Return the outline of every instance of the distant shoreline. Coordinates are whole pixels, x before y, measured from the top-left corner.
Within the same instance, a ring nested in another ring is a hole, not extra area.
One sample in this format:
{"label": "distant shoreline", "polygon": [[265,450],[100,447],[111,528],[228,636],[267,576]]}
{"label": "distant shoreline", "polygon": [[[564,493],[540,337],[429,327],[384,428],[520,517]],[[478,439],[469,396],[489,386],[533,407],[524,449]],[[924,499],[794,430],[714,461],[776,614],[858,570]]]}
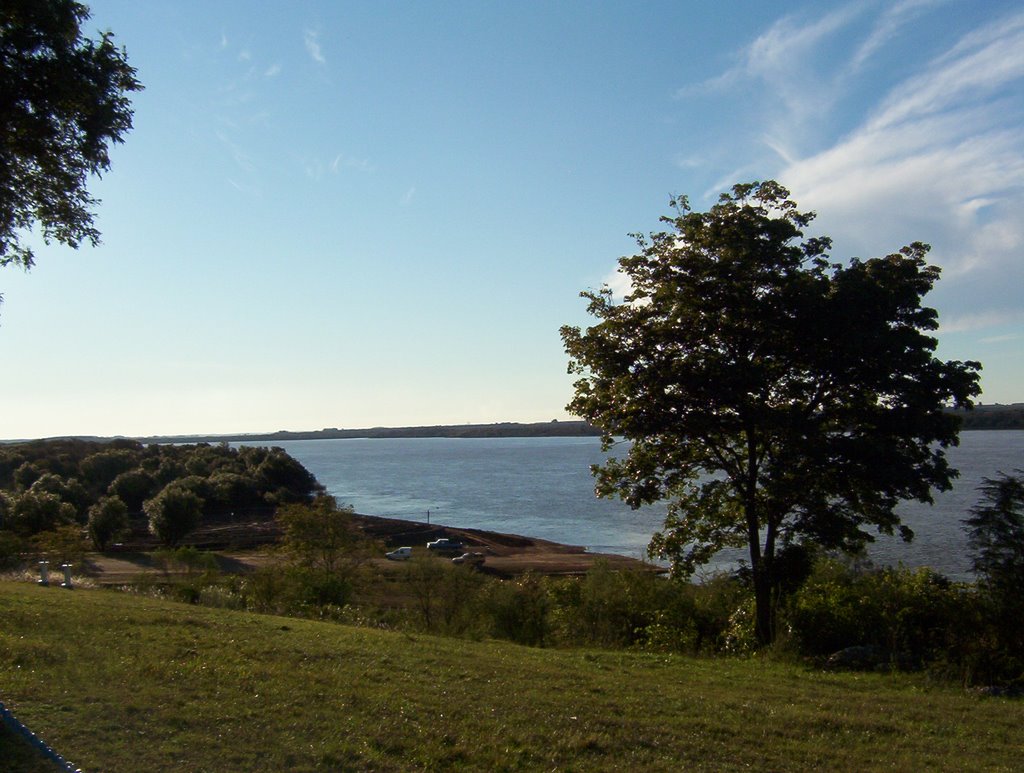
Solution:
{"label": "distant shoreline", "polygon": [[[388,438],[501,438],[524,437],[600,437],[602,431],[585,421],[566,421],[554,420],[549,422],[520,423],[506,422],[483,424],[443,425],[403,427],[377,427],[357,429],[331,428],[307,431],[280,430],[272,433],[246,433],[128,436],[99,436],[69,435],[44,438],[48,440],[72,440],[109,441],[123,439],[134,440],[147,444],[171,443],[276,442],[298,440]],[[982,430],[1024,430],[1024,403],[998,404],[980,404],[970,411],[949,410],[962,418],[961,431]],[[0,444],[31,442],[35,439],[0,440]]]}
{"label": "distant shoreline", "polygon": [[[113,437],[76,435],[52,437],[46,440],[63,440],[70,439],[94,441],[135,440],[145,444],[166,443],[275,442],[298,440],[388,438],[490,438],[513,437],[599,437],[602,431],[583,421],[554,421],[547,422],[526,423],[504,422],[500,423],[403,427],[379,427],[356,429],[329,428],[311,431],[294,431],[282,430],[271,433],[246,433],[131,436],[122,435]],[[23,439],[0,441],[4,443],[34,442]]]}

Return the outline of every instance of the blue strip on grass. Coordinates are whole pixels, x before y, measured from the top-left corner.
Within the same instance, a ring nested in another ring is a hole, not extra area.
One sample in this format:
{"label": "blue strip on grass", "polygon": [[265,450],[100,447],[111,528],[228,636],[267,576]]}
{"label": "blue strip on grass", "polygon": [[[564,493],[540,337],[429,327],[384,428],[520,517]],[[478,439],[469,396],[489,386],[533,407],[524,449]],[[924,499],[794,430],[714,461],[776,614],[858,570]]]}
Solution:
{"label": "blue strip on grass", "polygon": [[56,752],[23,724],[0,701],[0,721],[13,732],[22,738],[40,752],[43,756],[52,761],[69,773],[83,773],[80,769]]}

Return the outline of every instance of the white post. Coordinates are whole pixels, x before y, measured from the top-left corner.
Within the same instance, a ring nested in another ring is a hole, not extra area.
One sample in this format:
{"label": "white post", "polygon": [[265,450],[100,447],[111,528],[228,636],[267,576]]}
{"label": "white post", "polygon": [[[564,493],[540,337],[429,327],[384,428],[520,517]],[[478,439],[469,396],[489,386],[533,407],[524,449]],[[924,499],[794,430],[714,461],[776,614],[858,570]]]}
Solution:
{"label": "white post", "polygon": [[73,565],[69,563],[66,563],[61,565],[64,575],[64,581],[60,586],[69,589],[73,588],[71,574],[71,570]]}
{"label": "white post", "polygon": [[38,565],[39,566],[40,578],[37,584],[44,586],[49,586],[48,569],[48,561],[40,561]]}

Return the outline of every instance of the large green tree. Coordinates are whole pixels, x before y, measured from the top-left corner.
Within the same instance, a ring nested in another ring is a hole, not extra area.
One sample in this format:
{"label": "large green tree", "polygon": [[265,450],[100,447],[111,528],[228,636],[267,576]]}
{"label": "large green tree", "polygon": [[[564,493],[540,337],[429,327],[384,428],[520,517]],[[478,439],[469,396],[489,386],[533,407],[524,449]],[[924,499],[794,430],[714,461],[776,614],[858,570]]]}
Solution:
{"label": "large green tree", "polygon": [[128,94],[141,88],[123,50],[115,46],[111,32],[101,33],[96,41],[83,36],[82,27],[90,16],[87,6],[68,0],[3,0],[0,4],[0,266],[15,264],[28,268],[33,264],[33,251],[21,242],[26,232],[36,225],[45,241],[55,240],[76,248],[84,240],[96,245],[100,234],[93,224],[92,210],[97,201],[90,196],[86,186],[89,177],[110,169],[109,146],[121,141],[132,125],[132,112]]}
{"label": "large green tree", "polygon": [[673,199],[674,216],[661,218],[669,230],[638,238],[639,253],[618,261],[632,288],[620,303],[608,287],[583,294],[597,323],[585,330],[567,325],[561,332],[577,380],[569,411],[602,429],[606,451],[620,437],[632,442],[627,453],[595,468],[597,494],[620,497],[633,507],[667,499],[666,528],[652,539],[651,554],[669,558],[678,574],[687,575],[724,547],[747,547],[756,597],[758,638],[765,643],[773,638],[772,589],[779,579],[775,560],[785,546],[807,543],[855,552],[874,537],[869,529],[912,537],[893,508],[904,498],[930,502],[933,489],[946,490],[955,474],[943,451],[958,442],[958,419],[943,410],[949,405],[969,407],[978,390],[978,362],[943,362],[935,358],[937,313],[920,303],[940,274],[924,261],[928,246],[918,242],[883,258],[837,264],[828,261],[829,238],[803,238],[814,213],[801,213],[780,184],[769,181],[737,185],[706,212],[693,212],[686,198]]}

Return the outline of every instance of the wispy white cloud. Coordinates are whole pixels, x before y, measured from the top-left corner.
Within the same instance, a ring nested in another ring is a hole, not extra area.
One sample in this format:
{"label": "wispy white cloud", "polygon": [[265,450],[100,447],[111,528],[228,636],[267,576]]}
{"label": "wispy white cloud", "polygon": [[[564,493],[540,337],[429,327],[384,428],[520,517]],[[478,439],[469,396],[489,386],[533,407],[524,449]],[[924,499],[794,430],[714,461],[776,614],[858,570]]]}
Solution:
{"label": "wispy white cloud", "polygon": [[[976,331],[1019,324],[1024,322],[1024,311],[1018,310],[1010,310],[1008,311],[983,311],[975,313],[955,315],[942,322],[940,329],[942,333],[959,333]],[[980,339],[988,343],[1017,339],[1018,334],[1004,334]]]}
{"label": "wispy white cloud", "polygon": [[326,60],[319,39],[319,31],[307,29],[304,34],[304,44],[307,52],[314,62],[320,65],[326,65]]}
{"label": "wispy white cloud", "polygon": [[802,139],[804,128],[828,112],[838,97],[836,77],[827,67],[819,66],[813,61],[824,45],[829,44],[865,11],[863,3],[852,3],[834,10],[821,17],[808,20],[790,14],[781,18],[736,55],[737,63],[722,74],[694,86],[685,87],[677,92],[677,97],[721,93],[744,83],[757,83],[761,94],[770,94],[770,99],[765,101],[758,122],[761,142],[770,145],[784,156],[792,155]]}
{"label": "wispy white cloud", "polygon": [[414,199],[416,195],[417,190],[415,186],[410,186],[401,197],[400,202],[401,206],[407,206],[411,204]]}
{"label": "wispy white cloud", "polygon": [[930,301],[940,309],[943,333],[973,333],[1024,324],[1024,203],[1024,11],[1012,11],[963,28],[962,34],[929,58],[900,55],[902,71],[868,67],[875,58],[890,58],[910,33],[949,28],[947,23],[936,26],[937,14],[948,12],[949,0],[904,0],[890,4],[854,1],[823,15],[782,17],[737,54],[735,65],[719,76],[679,94],[742,99],[743,118],[723,140],[730,147],[752,147],[747,156],[730,156],[731,169],[707,190],[708,199],[739,179],[776,177],[789,187],[802,207],[821,213],[814,230],[834,235],[837,259],[883,255],[915,240],[933,244],[930,259],[943,268],[943,277]]}
{"label": "wispy white cloud", "polygon": [[859,70],[871,56],[898,35],[899,31],[905,27],[912,21],[936,6],[947,4],[951,0],[903,0],[885,9],[876,21],[870,34],[859,46],[850,63],[851,69]]}
{"label": "wispy white cloud", "polygon": [[875,4],[854,2],[808,22],[789,15],[773,24],[739,55],[739,64],[701,86],[708,93],[757,84],[761,99],[752,105],[753,117],[742,130],[757,136],[730,140],[751,148],[753,138],[771,155],[753,153],[713,187],[717,192],[740,178],[775,176],[788,186],[802,206],[821,211],[820,230],[836,237],[837,257],[882,255],[916,239],[933,243],[932,259],[945,270],[938,288],[945,332],[975,330],[1024,322],[1024,226],[1024,50],[1024,12],[1015,12],[964,32],[944,52],[882,88],[873,104],[858,103],[887,73],[874,72],[867,82],[869,61],[892,46],[911,23],[947,4],[947,0],[905,0],[881,9]]}
{"label": "wispy white cloud", "polygon": [[1024,77],[1024,13],[983,28],[967,36],[950,51],[934,62],[922,72],[891,91],[869,124],[869,128],[883,127],[951,109],[961,109],[961,105],[982,102],[1007,84]]}
{"label": "wispy white cloud", "polygon": [[343,154],[338,154],[329,165],[330,171],[335,174],[345,169],[349,169],[360,172],[369,173],[374,171],[374,166],[368,159],[364,158],[347,157]]}
{"label": "wispy white cloud", "polygon": [[1024,336],[1017,334],[1006,334],[1002,335],[992,336],[979,339],[981,343],[989,344],[1002,343],[1021,340]]}
{"label": "wispy white cloud", "polygon": [[280,64],[275,63],[264,70],[263,74],[265,78],[270,78],[275,77],[280,73],[282,69]]}
{"label": "wispy white cloud", "polygon": [[369,159],[346,156],[344,153],[338,153],[331,161],[326,162],[320,158],[307,158],[300,161],[304,174],[311,179],[320,179],[327,175],[336,175],[347,170],[368,174],[375,171],[375,167]]}
{"label": "wispy white cloud", "polygon": [[[1020,121],[1024,114],[1024,14],[1014,15],[969,34],[946,53],[923,66],[918,73],[893,86],[860,125],[825,150],[787,164],[778,174],[800,200],[822,211],[825,228],[842,242],[870,253],[887,241],[889,250],[917,238],[934,244],[933,259],[945,269],[944,298],[956,317],[944,330],[964,330],[966,325],[992,325],[1009,314],[1019,321],[1016,310],[1024,303],[1018,291],[1008,292],[1006,288],[1024,286],[1024,225],[1019,214],[1024,208],[1024,133]],[[971,306],[984,302],[988,308],[972,314]]]}

